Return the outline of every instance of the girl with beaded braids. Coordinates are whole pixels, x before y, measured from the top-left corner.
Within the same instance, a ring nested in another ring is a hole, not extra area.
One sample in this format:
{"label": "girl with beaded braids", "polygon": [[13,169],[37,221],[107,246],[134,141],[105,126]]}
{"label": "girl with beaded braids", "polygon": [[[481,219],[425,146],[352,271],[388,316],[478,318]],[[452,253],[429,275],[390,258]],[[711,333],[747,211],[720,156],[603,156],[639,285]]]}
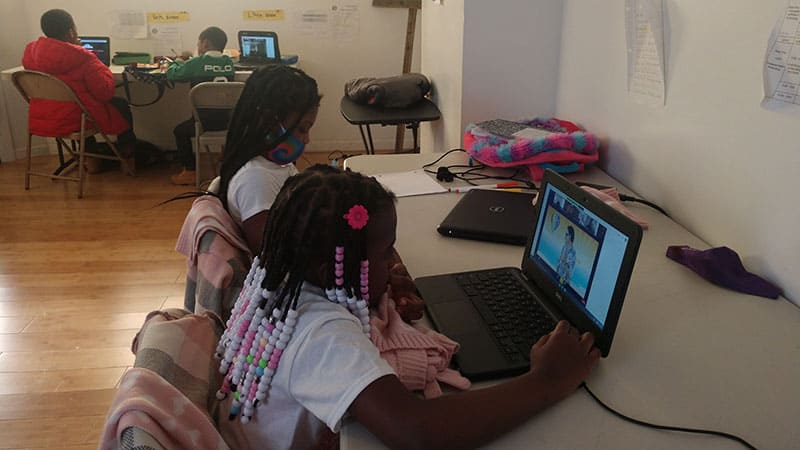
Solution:
{"label": "girl with beaded braids", "polygon": [[263,67],[253,72],[246,82],[229,123],[218,185],[216,191],[223,205],[237,224],[241,226],[245,240],[253,254],[257,254],[262,242],[263,230],[267,215],[278,192],[286,179],[298,172],[293,163],[302,155],[305,146],[309,141],[309,133],[316,120],[320,99],[316,81],[299,69],[276,64]]}
{"label": "girl with beaded braids", "polygon": [[223,381],[217,397],[225,400],[222,409],[231,420],[220,420],[220,431],[231,448],[313,449],[327,433],[338,431],[343,417],[347,412],[391,448],[473,448],[484,444],[573,392],[600,359],[591,334],[580,335],[564,321],[532,347],[530,372],[493,387],[424,400],[407,391],[369,338],[368,307],[386,294],[397,221],[393,195],[372,178],[319,165],[287,180],[276,199],[267,221],[263,248],[256,258],[217,349]]}

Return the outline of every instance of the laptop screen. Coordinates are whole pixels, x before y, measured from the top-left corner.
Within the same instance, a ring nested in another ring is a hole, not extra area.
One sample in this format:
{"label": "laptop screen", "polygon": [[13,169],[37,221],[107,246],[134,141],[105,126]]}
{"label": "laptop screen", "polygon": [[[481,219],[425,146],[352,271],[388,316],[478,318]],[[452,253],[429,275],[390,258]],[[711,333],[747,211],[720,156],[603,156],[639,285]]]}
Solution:
{"label": "laptop screen", "polygon": [[110,65],[110,61],[111,57],[110,52],[110,37],[83,36],[79,38],[81,46],[93,53],[107,66]]}
{"label": "laptop screen", "polygon": [[280,59],[280,54],[277,40],[277,36],[274,32],[256,31],[239,31],[240,51],[241,52],[240,59],[243,60],[257,62],[261,61],[263,62],[276,61]]}
{"label": "laptop screen", "polygon": [[598,328],[603,329],[607,318],[628,244],[629,237],[551,184],[547,184],[544,192],[538,200],[542,202],[532,243],[527,258],[552,280],[566,298],[591,319]]}

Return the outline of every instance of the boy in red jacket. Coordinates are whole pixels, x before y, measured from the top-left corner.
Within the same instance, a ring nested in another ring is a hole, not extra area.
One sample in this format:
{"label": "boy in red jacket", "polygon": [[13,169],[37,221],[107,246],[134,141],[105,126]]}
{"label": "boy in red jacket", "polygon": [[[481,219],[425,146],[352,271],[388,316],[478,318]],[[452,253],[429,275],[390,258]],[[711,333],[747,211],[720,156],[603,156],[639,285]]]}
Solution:
{"label": "boy in red jacket", "polygon": [[[93,53],[79,45],[78,35],[72,16],[64,10],[52,9],[43,14],[40,21],[44,36],[26,45],[22,61],[26,69],[48,73],[64,81],[74,92],[95,120],[95,125],[106,134],[117,135],[117,147],[123,158],[123,166],[131,176],[134,172],[134,153],[136,138],[132,128],[132,115],[127,100],[114,96],[114,75]],[[80,129],[80,108],[74,104],[45,100],[33,100],[29,105],[29,128],[35,135],[65,135]]]}

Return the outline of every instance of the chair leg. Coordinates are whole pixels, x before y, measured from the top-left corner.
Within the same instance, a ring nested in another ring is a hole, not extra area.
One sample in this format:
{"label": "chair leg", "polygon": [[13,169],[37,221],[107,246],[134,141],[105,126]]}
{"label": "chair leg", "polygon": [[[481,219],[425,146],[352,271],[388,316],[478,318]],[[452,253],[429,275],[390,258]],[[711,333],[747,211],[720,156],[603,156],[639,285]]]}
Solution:
{"label": "chair leg", "polygon": [[77,166],[78,174],[78,199],[83,198],[84,188],[84,182],[87,171],[85,166],[86,160],[86,155],[85,148],[86,144],[85,127],[85,122],[82,122],[81,130],[80,135],[80,140],[78,143],[78,168]]}
{"label": "chair leg", "polygon": [[32,136],[29,132],[28,137],[26,151],[26,158],[25,181],[25,191],[30,189],[31,165],[32,141]]}
{"label": "chair leg", "polygon": [[[130,167],[128,159],[123,158],[117,147],[106,134],[100,133],[104,140],[109,146],[116,157],[120,162],[122,170],[125,174],[131,176],[135,176],[135,167]],[[134,156],[131,160],[135,160]]]}
{"label": "chair leg", "polygon": [[202,131],[197,121],[196,120],[195,127],[195,135],[193,141],[193,149],[195,156],[195,186],[199,191],[200,185],[200,145],[199,141]]}

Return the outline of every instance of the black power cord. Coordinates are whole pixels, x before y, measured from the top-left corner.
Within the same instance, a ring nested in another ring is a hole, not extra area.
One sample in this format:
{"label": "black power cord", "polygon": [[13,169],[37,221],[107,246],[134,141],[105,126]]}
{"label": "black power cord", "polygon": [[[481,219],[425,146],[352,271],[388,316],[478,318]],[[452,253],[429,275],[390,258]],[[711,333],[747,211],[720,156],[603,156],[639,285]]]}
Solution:
{"label": "black power cord", "polygon": [[688,428],[682,427],[662,425],[652,423],[636,419],[625,415],[613,409],[602,401],[591,391],[586,383],[580,384],[584,389],[599,405],[619,418],[637,425],[663,430],[690,433],[711,435],[721,437],[738,442],[750,450],[757,450],[756,447],[740,437],[729,433],[712,430]]}
{"label": "black power cord", "polygon": [[[467,165],[459,165],[441,166],[435,171],[429,168],[443,159],[450,154],[456,152],[468,153],[463,149],[457,148],[448,151],[444,153],[435,160],[422,166],[425,172],[436,176],[437,180],[447,182],[451,182],[455,179],[459,179],[464,181],[471,185],[478,185],[474,181],[490,179],[515,181],[526,186],[527,189],[536,190],[536,185],[529,180],[524,174],[524,169],[520,167],[512,168],[500,168],[492,167],[493,170],[504,169],[514,171],[508,176],[489,175],[479,172],[490,167],[480,163],[475,163]],[[628,195],[619,193],[620,201],[641,203],[650,207],[658,211],[667,217],[671,216],[662,208],[656,204],[649,201]],[[579,186],[586,186],[601,190],[610,188],[606,186],[583,182],[575,182]]]}
{"label": "black power cord", "polygon": [[[636,202],[644,204],[658,211],[667,217],[670,217],[666,211],[656,204],[646,200],[620,193],[618,193],[619,197],[621,201],[625,201]],[[591,187],[595,189],[601,190],[610,188],[609,186],[599,185],[591,183],[583,182],[575,182],[579,186],[586,186]]]}
{"label": "black power cord", "polygon": [[436,171],[429,168],[443,159],[450,154],[456,152],[468,153],[463,149],[457,148],[448,151],[444,153],[435,160],[422,166],[425,172],[436,176],[437,180],[447,182],[451,182],[455,179],[459,179],[471,185],[478,185],[475,181],[486,180],[504,180],[515,181],[526,187],[527,189],[536,190],[536,185],[524,176],[525,171],[522,167],[506,168],[490,168],[494,170],[508,170],[512,173],[508,176],[496,175],[490,175],[480,172],[491,167],[478,162],[466,165],[463,164],[438,167]]}

